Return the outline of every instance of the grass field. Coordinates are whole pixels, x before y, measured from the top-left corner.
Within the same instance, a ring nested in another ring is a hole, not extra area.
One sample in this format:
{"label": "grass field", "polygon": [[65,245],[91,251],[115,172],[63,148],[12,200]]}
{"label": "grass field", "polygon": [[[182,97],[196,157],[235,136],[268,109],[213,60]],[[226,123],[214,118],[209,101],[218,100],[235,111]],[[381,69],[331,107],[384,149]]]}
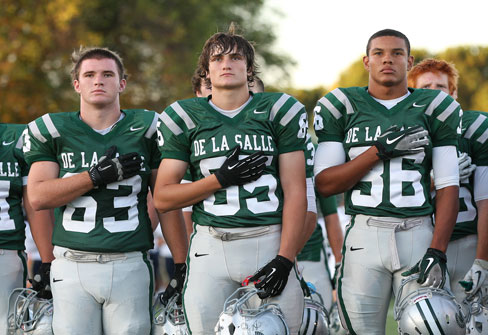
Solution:
{"label": "grass field", "polygon": [[386,335],[393,335],[398,334],[397,326],[397,322],[394,319],[393,307],[394,305],[394,300],[393,298],[390,302],[390,304],[387,317],[386,325],[386,329],[385,331]]}

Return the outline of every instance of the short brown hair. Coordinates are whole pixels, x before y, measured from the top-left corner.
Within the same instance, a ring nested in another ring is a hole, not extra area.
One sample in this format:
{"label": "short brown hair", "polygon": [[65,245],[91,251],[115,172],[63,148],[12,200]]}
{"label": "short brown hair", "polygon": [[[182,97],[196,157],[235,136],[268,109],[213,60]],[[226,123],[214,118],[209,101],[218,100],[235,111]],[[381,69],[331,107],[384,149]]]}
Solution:
{"label": "short brown hair", "polygon": [[449,91],[451,95],[457,90],[459,77],[458,72],[454,64],[443,60],[429,58],[423,60],[416,65],[409,71],[408,76],[408,86],[412,87],[416,87],[416,83],[419,76],[427,72],[432,72],[437,74],[442,73],[446,74],[448,78]]}
{"label": "short brown hair", "polygon": [[237,26],[232,22],[227,33],[217,33],[210,37],[205,43],[198,60],[199,76],[204,79],[208,88],[212,85],[208,76],[210,56],[217,50],[221,50],[223,54],[227,54],[233,52],[234,49],[243,55],[246,59],[248,75],[247,77],[248,83],[252,83],[254,81],[254,77],[257,73],[257,65],[255,62],[255,51],[252,43],[247,40],[242,36],[235,33]]}
{"label": "short brown hair", "polygon": [[71,76],[73,81],[79,79],[79,73],[82,62],[87,59],[102,59],[106,58],[113,59],[117,65],[119,77],[121,79],[127,79],[122,59],[117,53],[107,48],[97,47],[86,47],[80,46],[80,50],[72,52],[72,63]]}

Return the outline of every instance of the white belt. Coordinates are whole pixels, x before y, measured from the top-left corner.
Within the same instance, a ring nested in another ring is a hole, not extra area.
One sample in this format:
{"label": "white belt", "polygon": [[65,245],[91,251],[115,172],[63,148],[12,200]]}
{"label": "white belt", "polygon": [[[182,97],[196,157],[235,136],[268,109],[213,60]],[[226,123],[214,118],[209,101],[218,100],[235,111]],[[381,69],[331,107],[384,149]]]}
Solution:
{"label": "white belt", "polygon": [[101,263],[105,263],[118,260],[125,260],[128,258],[126,253],[104,253],[90,252],[75,250],[66,248],[54,247],[61,251],[62,256],[67,259],[71,261],[83,263],[96,262]]}
{"label": "white belt", "polygon": [[356,218],[359,217],[363,219],[368,226],[372,226],[381,228],[392,229],[389,242],[392,261],[392,271],[400,270],[401,266],[398,253],[396,238],[396,232],[408,230],[412,228],[423,224],[424,223],[430,223],[431,221],[430,216],[426,216],[401,219],[403,218],[383,217],[374,217],[361,215],[357,215]]}
{"label": "white belt", "polygon": [[243,231],[237,232],[232,232],[228,230],[221,229],[210,226],[208,228],[209,233],[215,238],[219,239],[223,241],[229,241],[256,237],[281,230],[281,225],[277,224],[278,225],[270,225],[257,228],[250,228]]}

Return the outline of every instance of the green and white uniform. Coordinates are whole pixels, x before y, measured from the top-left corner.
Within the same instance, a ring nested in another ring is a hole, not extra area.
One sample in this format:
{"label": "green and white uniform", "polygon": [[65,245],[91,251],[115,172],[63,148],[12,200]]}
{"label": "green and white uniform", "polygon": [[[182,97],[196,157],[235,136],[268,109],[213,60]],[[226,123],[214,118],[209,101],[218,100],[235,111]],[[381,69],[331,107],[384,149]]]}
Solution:
{"label": "green and white uniform", "polygon": [[[488,185],[484,182],[475,183],[476,170],[470,178],[460,180],[459,196],[460,195],[459,211],[455,227],[446,253],[448,262],[447,261],[452,291],[460,304],[465,298],[464,289],[460,286],[459,281],[463,279],[476,257],[477,235],[477,227],[478,219],[476,201],[486,199]],[[477,165],[477,170],[488,169],[488,147],[487,143],[488,135],[488,119],[485,113],[474,111],[464,111],[462,118],[462,131],[459,143],[459,153],[466,152],[472,159],[472,163]],[[475,188],[480,189],[475,195]],[[486,196],[480,196],[479,193],[483,193]]]}
{"label": "green and white uniform", "polygon": [[25,287],[27,273],[26,258],[24,253],[25,229],[24,217],[22,204],[23,188],[27,181],[28,168],[23,158],[21,135],[26,126],[0,123],[0,270],[0,335],[7,335],[8,298],[14,288]]}
{"label": "green and white uniform", "polygon": [[[226,298],[239,287],[241,282],[275,257],[278,252],[280,243],[283,201],[283,193],[279,177],[278,159],[280,154],[303,150],[307,127],[307,118],[303,105],[290,96],[280,93],[256,93],[245,106],[231,117],[225,112],[214,109],[207,98],[195,98],[174,102],[161,114],[158,129],[158,139],[162,158],[176,159],[188,162],[193,182],[210,175],[222,165],[228,152],[237,145],[241,146],[242,157],[262,150],[268,158],[266,170],[259,179],[241,186],[232,186],[218,191],[206,199],[194,205],[192,218],[195,223],[187,263],[188,267],[183,299],[188,324],[192,334],[213,334],[213,330]],[[284,302],[281,306],[290,329],[299,330],[302,315],[295,310],[303,310],[303,296],[296,275],[292,270],[288,283],[280,296],[269,300],[279,303]],[[225,232],[232,233],[253,232],[260,236],[231,240],[219,236]]]}
{"label": "green and white uniform", "polygon": [[[438,91],[409,89],[409,94],[390,109],[371,97],[365,87],[336,88],[318,101],[315,111],[314,127],[319,140],[319,145],[316,161],[331,161],[330,166],[344,163],[357,157],[371,146],[376,138],[392,125],[406,128],[419,125],[428,130],[430,143],[423,152],[379,162],[355,185],[345,193],[346,213],[353,216],[347,228],[342,252],[343,256],[338,282],[338,296],[344,324],[352,334],[384,334],[385,321],[392,290],[384,290],[390,286],[396,292],[402,278],[400,273],[408,269],[421,259],[430,243],[433,230],[431,223],[433,204],[430,195],[430,171],[433,165],[433,147],[456,147],[459,121],[459,104],[446,94]],[[321,145],[326,151],[328,147],[341,148],[344,159],[338,161],[336,157],[318,157],[323,153]],[[452,176],[448,181],[454,180],[456,176]]]}
{"label": "green and white uniform", "polygon": [[140,172],[133,177],[95,188],[64,206],[55,209],[55,223],[52,242],[55,246],[55,260],[52,264],[51,275],[51,285],[53,292],[55,313],[53,327],[55,332],[75,334],[101,334],[102,330],[106,333],[149,333],[151,326],[150,311],[152,292],[152,269],[147,257],[147,250],[153,248],[153,234],[147,208],[147,195],[151,172],[159,167],[160,157],[156,142],[156,125],[158,118],[157,113],[144,110],[123,110],[123,116],[105,136],[95,131],[80,119],[79,112],[47,114],[30,123],[28,134],[25,138],[24,149],[25,158],[30,164],[42,161],[56,162],[59,166],[59,178],[65,178],[86,171],[99,160],[109,147],[116,145],[118,155],[136,152],[143,158]]}

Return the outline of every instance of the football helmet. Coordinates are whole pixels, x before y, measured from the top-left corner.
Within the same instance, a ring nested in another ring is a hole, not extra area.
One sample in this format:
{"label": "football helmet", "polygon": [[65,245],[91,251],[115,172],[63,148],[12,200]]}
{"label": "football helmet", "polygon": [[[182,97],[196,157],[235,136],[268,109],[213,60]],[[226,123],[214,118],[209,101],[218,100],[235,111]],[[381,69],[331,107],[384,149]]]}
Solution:
{"label": "football helmet", "polygon": [[300,329],[299,334],[302,335],[329,335],[329,317],[326,309],[323,305],[323,300],[319,293],[315,291],[313,285],[308,285],[311,293],[310,297],[305,297],[304,302],[304,312]]}
{"label": "football helmet", "polygon": [[466,327],[466,334],[471,335],[484,334],[488,334],[488,297],[482,298],[481,290],[471,298],[464,300],[464,304],[468,306],[468,319]]}
{"label": "football helmet", "polygon": [[159,293],[153,306],[153,326],[152,335],[184,335],[188,334],[183,310],[182,306],[177,304],[179,293],[175,294],[168,302],[165,306],[161,300],[162,293]]}
{"label": "football helmet", "polygon": [[331,307],[329,316],[330,322],[329,327],[329,331],[330,335],[347,335],[347,330],[342,327],[340,318],[339,313],[337,302],[334,302]]}
{"label": "football helmet", "polygon": [[31,289],[23,288],[18,288],[13,290],[9,297],[8,310],[8,335],[53,335],[52,326],[53,307],[52,300],[42,299],[37,297],[38,292]]}
{"label": "football helmet", "polygon": [[456,301],[451,293],[445,290],[431,287],[422,287],[411,292],[402,299],[402,293],[404,286],[409,282],[418,279],[418,274],[406,278],[402,282],[399,289],[398,295],[395,301],[394,312],[394,317],[398,324],[398,330],[400,335],[406,335],[437,334],[464,335],[466,331],[466,319],[461,307]]}
{"label": "football helmet", "polygon": [[216,335],[289,335],[289,330],[286,324],[281,310],[277,304],[269,303],[262,304],[257,307],[253,306],[253,302],[262,300],[256,295],[262,291],[250,286],[247,286],[239,288],[225,300],[223,311],[220,315],[215,328]]}

